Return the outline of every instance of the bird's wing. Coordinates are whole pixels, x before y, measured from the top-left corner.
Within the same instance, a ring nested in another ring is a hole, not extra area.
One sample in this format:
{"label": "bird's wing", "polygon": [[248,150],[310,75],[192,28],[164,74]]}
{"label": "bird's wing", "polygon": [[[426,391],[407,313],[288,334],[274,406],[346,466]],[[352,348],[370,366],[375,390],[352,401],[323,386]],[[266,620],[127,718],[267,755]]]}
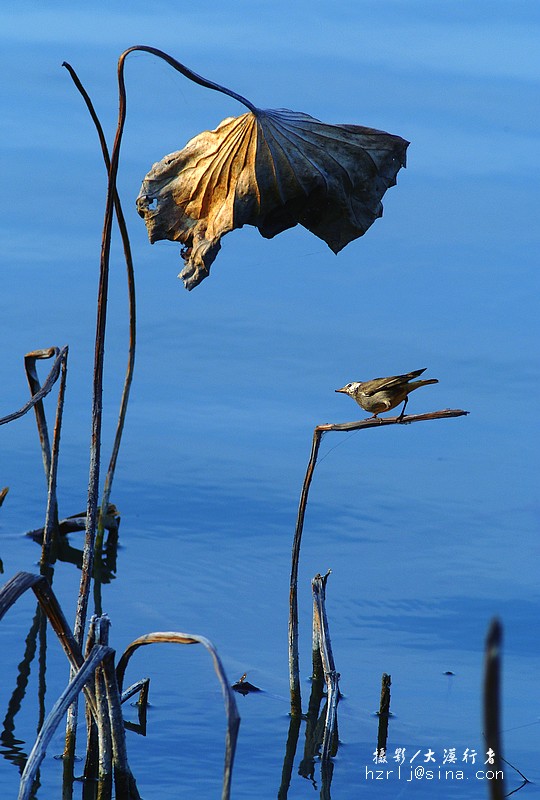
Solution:
{"label": "bird's wing", "polygon": [[377,378],[369,381],[363,389],[363,393],[368,396],[371,396],[377,392],[403,384],[425,372],[426,367],[406,374],[381,378]]}
{"label": "bird's wing", "polygon": [[371,396],[382,390],[399,382],[399,376],[391,376],[393,377],[377,378],[364,383],[362,387],[362,393],[367,396]]}

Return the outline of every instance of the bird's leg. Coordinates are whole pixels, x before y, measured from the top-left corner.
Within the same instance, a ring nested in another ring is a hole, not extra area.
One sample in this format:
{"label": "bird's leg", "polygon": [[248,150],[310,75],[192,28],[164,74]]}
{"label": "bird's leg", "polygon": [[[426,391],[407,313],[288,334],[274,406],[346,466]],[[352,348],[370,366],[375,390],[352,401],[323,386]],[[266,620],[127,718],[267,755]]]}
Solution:
{"label": "bird's leg", "polygon": [[404,415],[406,406],[407,406],[408,400],[408,396],[406,396],[405,399],[403,407],[399,417],[398,418],[398,423],[401,423],[403,420]]}

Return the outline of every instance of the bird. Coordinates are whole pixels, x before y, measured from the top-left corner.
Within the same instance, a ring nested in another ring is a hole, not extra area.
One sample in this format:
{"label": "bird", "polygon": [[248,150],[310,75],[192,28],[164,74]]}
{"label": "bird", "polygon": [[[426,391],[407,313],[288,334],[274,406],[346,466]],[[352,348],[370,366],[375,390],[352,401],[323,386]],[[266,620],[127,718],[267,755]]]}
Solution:
{"label": "bird", "polygon": [[408,402],[408,394],[422,386],[439,383],[437,379],[412,380],[425,372],[426,367],[406,374],[374,379],[363,382],[350,382],[343,387],[334,391],[349,395],[365,410],[372,413],[372,418],[376,420],[378,414],[392,409],[404,402],[403,408],[399,417],[399,422],[403,419],[405,408]]}

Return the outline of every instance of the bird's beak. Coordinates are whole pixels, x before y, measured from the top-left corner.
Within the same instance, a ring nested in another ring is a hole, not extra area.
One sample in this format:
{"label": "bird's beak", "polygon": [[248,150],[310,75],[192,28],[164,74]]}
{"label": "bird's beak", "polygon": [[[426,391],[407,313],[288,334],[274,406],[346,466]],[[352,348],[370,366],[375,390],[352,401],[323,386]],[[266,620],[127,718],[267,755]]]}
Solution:
{"label": "bird's beak", "polygon": [[335,390],[336,393],[347,393],[347,391],[345,387],[342,388],[338,389]]}

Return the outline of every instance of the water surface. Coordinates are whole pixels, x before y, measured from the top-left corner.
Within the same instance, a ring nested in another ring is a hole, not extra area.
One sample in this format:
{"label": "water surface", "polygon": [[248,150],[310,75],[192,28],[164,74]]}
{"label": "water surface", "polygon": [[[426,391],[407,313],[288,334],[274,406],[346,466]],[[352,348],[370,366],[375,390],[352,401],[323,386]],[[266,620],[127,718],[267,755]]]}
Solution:
{"label": "water surface", "polygon": [[[244,672],[264,693],[237,699],[242,718],[233,785],[235,798],[277,797],[288,735],[287,614],[290,551],[298,500],[315,424],[355,420],[358,408],[333,390],[346,382],[425,367],[441,382],[411,396],[411,413],[449,407],[470,410],[468,418],[325,436],[307,511],[300,574],[300,634],[304,705],[309,695],[311,610],[310,579],[329,568],[328,609],[334,651],[344,696],[339,708],[340,747],[333,772],[332,795],[338,800],[366,797],[484,798],[488,788],[465,763],[467,781],[371,779],[381,673],[393,675],[389,751],[435,751],[439,766],[444,748],[475,749],[483,762],[481,695],[484,636],[494,615],[504,623],[503,754],[532,781],[520,796],[538,796],[538,561],[536,473],[538,166],[534,157],[538,131],[538,6],[530,2],[457,4],[409,2],[287,4],[278,2],[179,8],[170,3],[94,4],[82,10],[65,3],[24,3],[2,12],[2,159],[5,199],[0,317],[2,325],[1,415],[21,406],[28,395],[21,358],[33,348],[70,344],[69,375],[59,479],[61,515],[85,508],[95,305],[105,179],[93,128],[61,62],[67,60],[79,71],[112,140],[116,111],[115,63],[121,50],[138,42],[162,48],[206,76],[241,92],[262,107],[292,107],[329,122],[357,123],[388,130],[410,140],[408,167],[385,197],[385,216],[336,258],[323,243],[299,227],[267,242],[249,228],[226,237],[209,279],[189,294],[175,277],[181,266],[176,244],[149,245],[133,202],[149,166],[196,134],[243,110],[229,98],[194,87],[151,56],[136,54],[127,62],[128,116],[119,181],[135,252],[139,319],[136,379],[112,498],[122,514],[115,578],[103,588],[103,606],[112,618],[111,644],[119,653],[136,636],[155,629],[201,633],[216,643],[232,683]],[[127,735],[130,758],[144,800],[167,797],[212,798],[219,795],[224,734],[222,698],[205,652],[172,646],[146,648],[134,657],[127,682],[148,674],[152,681],[148,736]],[[22,534],[44,521],[45,487],[34,422],[30,415],[0,430],[0,486],[11,486],[0,515],[4,577],[36,568],[40,549]],[[0,777],[3,798],[16,797],[20,764],[30,750],[39,718],[37,656],[11,733],[14,690],[36,604],[25,597],[2,621],[0,704],[5,718]],[[120,246],[114,241],[104,404],[104,457],[109,456],[126,356],[126,291]],[[67,679],[66,659],[48,634],[45,711],[49,711]],[[58,732],[42,770],[39,800],[60,796],[62,735]],[[80,575],[74,564],[58,563],[53,585],[71,621]],[[290,800],[319,794],[318,764],[312,781],[298,774],[304,745],[302,729],[288,794]],[[508,791],[520,784],[519,776],[508,767]]]}

